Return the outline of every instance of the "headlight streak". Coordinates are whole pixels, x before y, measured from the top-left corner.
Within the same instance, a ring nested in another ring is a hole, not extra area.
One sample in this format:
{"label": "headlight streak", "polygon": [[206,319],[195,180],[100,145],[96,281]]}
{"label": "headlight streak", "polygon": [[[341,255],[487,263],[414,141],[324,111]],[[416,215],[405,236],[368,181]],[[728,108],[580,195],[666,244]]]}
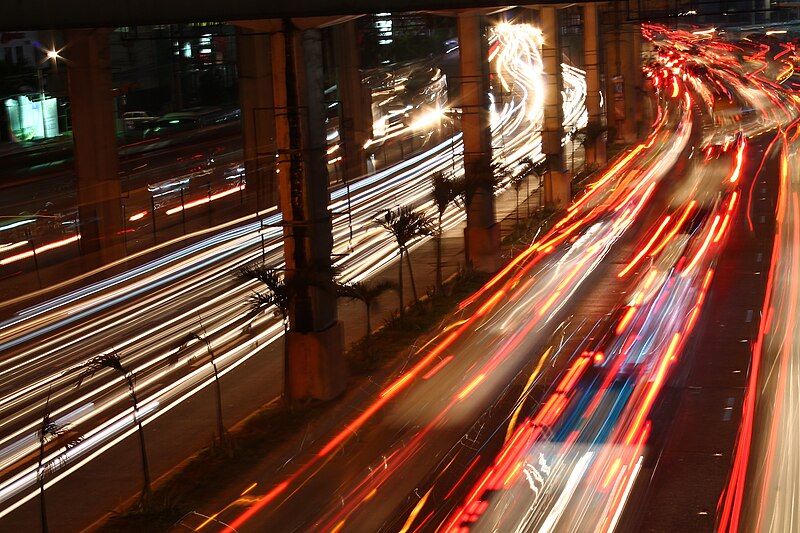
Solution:
{"label": "headlight streak", "polygon": [[[175,400],[166,394],[173,386],[154,392],[174,369],[163,369],[163,361],[174,349],[169,348],[171,325],[177,328],[184,321],[194,323],[194,311],[170,313],[164,322],[151,331],[138,331],[134,324],[136,316],[144,317],[171,308],[178,310],[181,301],[199,296],[202,285],[228,279],[230,265],[256,259],[260,254],[260,224],[256,222],[223,233],[117,276],[26,310],[0,326],[0,348],[5,351],[19,348],[39,338],[82,322],[87,323],[66,336],[40,343],[36,352],[25,350],[4,361],[0,373],[17,373],[10,365],[24,361],[30,370],[32,361],[41,366],[56,356],[63,358],[68,350],[76,350],[77,362],[86,358],[78,352],[87,335],[113,331],[122,320],[130,320],[132,335],[116,343],[141,375],[140,386],[149,392],[143,402],[161,400],[158,412],[146,418],[145,423],[170,410]],[[460,157],[463,148],[459,135],[395,167],[350,184],[351,202],[360,193],[360,224],[370,222],[376,211],[386,205],[387,190],[394,190],[397,204],[410,200],[418,205],[428,205],[426,188],[434,168],[450,168],[456,156],[458,172],[462,169]],[[522,119],[530,96],[523,76],[513,82],[521,95],[504,104],[500,112],[501,121],[493,130],[494,135],[502,134],[505,139],[504,165],[515,165],[518,160],[531,154],[540,154],[540,136],[530,134],[538,127]],[[65,375],[53,375],[25,388],[31,407],[16,405],[23,395],[2,398],[3,405],[34,415],[34,421],[25,423],[20,419],[13,433],[17,438],[35,426],[40,408],[36,399],[50,385],[64,386],[71,380]],[[113,380],[98,381],[95,390],[54,409],[56,415],[96,394],[106,394],[108,398],[95,404],[92,414],[81,418],[75,425],[86,424],[112,406],[124,404],[125,397],[114,392]],[[236,339],[235,327],[240,327],[234,305],[229,303],[225,315],[231,317],[227,323],[209,319],[209,331],[216,335],[215,344]],[[382,253],[385,259],[378,259],[377,265],[390,261],[392,244],[384,238],[383,251],[375,254],[375,240],[367,241],[359,251],[358,245],[347,244],[361,263],[368,264]],[[280,213],[266,219],[267,252],[271,258],[280,248]],[[216,314],[217,301],[239,301],[250,292],[243,286],[215,295],[201,305]],[[253,342],[252,338],[218,357],[224,374],[245,360],[232,357],[238,348]],[[569,90],[570,99],[564,104],[573,110],[582,109],[583,89]],[[335,229],[340,242],[346,233],[344,216],[334,215]],[[445,227],[452,227],[464,218],[454,209],[446,214]],[[405,177],[399,176],[404,170],[433,161],[434,166]],[[342,188],[332,191],[332,207],[345,204]],[[85,459],[47,483],[49,487],[90,459]],[[349,272],[354,277],[363,277],[376,269],[368,266]],[[210,373],[206,364],[192,371],[191,376]],[[272,325],[276,337],[283,333],[280,325]],[[508,68],[516,77],[523,73],[518,68]],[[384,198],[384,204],[371,203],[374,198]],[[109,445],[98,448],[93,457],[107,449]],[[144,299],[149,293],[159,295],[154,299]],[[209,377],[199,389],[212,382]],[[581,81],[576,73],[571,79]],[[127,303],[136,302],[132,310]],[[0,517],[11,511],[7,508]]]}
{"label": "headlight streak", "polygon": [[[652,287],[658,271],[645,269],[641,277],[641,288],[633,292],[633,303],[614,333],[621,339],[611,353],[622,347],[622,353],[640,352],[650,356],[634,359],[644,375],[634,390],[639,403],[633,402],[626,415],[608,419],[621,425],[611,433],[612,437],[598,448],[599,454],[594,460],[595,465],[585,480],[584,496],[574,496],[574,514],[565,511],[564,494],[577,494],[569,476],[564,485],[555,492],[557,499],[544,505],[541,499],[545,489],[537,486],[534,501],[548,510],[539,514],[521,509],[520,522],[515,521],[512,505],[524,506],[526,500],[517,503],[495,484],[491,499],[480,499],[486,487],[482,480],[456,513],[457,519],[449,523],[442,531],[505,530],[537,530],[548,529],[611,531],[616,526],[642,461],[641,448],[646,440],[649,427],[646,417],[666,379],[672,364],[676,362],[682,346],[695,324],[713,276],[713,266],[722,248],[739,192],[729,188],[703,217],[699,231],[682,241],[673,239],[691,212],[694,200],[682,209],[683,214],[674,229],[652,254],[671,254],[672,264],[683,265],[656,283],[662,288],[654,293]],[[565,401],[555,394],[547,401],[533,420],[533,425],[552,426],[563,413],[565,425],[568,421]],[[586,507],[599,497],[599,493],[592,494],[593,480],[600,480],[602,486],[611,491],[599,506],[600,519]],[[588,411],[594,412],[601,404],[597,401],[607,394],[612,381],[607,380],[591,389],[599,392]],[[575,384],[573,367],[566,374],[556,392]],[[624,460],[612,450],[617,438],[623,450],[633,447]],[[563,457],[577,434],[572,432],[556,457]],[[542,443],[526,452],[533,456],[545,449]],[[626,368],[612,359],[611,374]],[[551,469],[546,483],[556,483],[555,470]],[[565,436],[569,431],[569,426],[551,430]],[[679,256],[672,251],[676,245],[686,250]],[[656,237],[667,227],[667,219],[659,226]],[[656,239],[651,236],[645,249],[651,248]],[[477,515],[474,510],[477,501],[483,502]],[[506,468],[512,471],[519,466],[512,463]],[[492,508],[503,509],[499,514],[492,514]],[[735,185],[738,179],[727,179],[728,183]],[[607,358],[600,358],[604,365],[609,364]],[[653,336],[662,339],[654,343]],[[531,458],[519,458],[525,463]],[[627,337],[632,330],[634,337]],[[550,464],[560,465],[558,460]]]}
{"label": "headlight streak", "polygon": [[[60,463],[64,470],[48,481],[46,487],[54,485],[137,431],[130,408],[105,423],[96,426],[84,435],[84,439],[76,447],[59,454],[52,454],[46,457],[46,463]],[[144,426],[178,406],[185,400],[214,383],[214,377],[209,375],[206,365],[202,365],[178,380],[172,382],[147,401],[140,410],[140,419]],[[233,351],[218,356],[221,376],[225,375],[255,355],[265,346],[280,338],[283,332],[281,324],[274,324],[252,339],[253,348],[243,345],[237,346],[237,351],[248,350],[238,355]],[[29,468],[0,484],[0,501],[5,501],[36,483],[35,464],[33,469]],[[0,511],[0,519],[37,496],[38,492],[33,491]],[[155,375],[150,378],[148,382],[157,382],[162,376]],[[78,426],[86,421],[82,417],[75,420],[74,425]],[[223,369],[221,364],[227,359],[231,359],[231,363]],[[70,459],[85,456],[79,462],[72,464]],[[159,409],[159,398],[164,402],[165,406]],[[87,420],[97,413],[86,414]],[[172,369],[167,369],[163,374],[168,374]],[[146,387],[146,382],[139,386]]]}
{"label": "headlight streak", "polygon": [[[454,353],[454,345],[470,341],[458,339],[472,331],[479,333],[496,331],[492,324],[505,320],[508,313],[517,312],[519,304],[530,310],[541,302],[541,294],[552,294],[546,287],[560,284],[565,280],[553,269],[553,276],[543,276],[538,279],[539,286],[530,290],[531,296],[523,300],[519,298],[515,306],[505,306],[504,302],[509,287],[515,287],[520,279],[516,276],[505,278],[505,283],[477,309],[469,320],[443,337],[439,344],[417,364],[388,387],[378,400],[325,445],[317,458],[327,457],[359,429],[373,414],[386,405],[388,398],[397,396],[401,390],[407,390],[413,381],[409,373],[419,375],[431,365],[445,352]],[[603,229],[604,239],[579,239],[566,248],[565,258],[576,250],[586,249],[584,253],[577,253],[573,261],[581,267],[587,267],[587,273],[570,276],[562,290],[569,296],[582,282],[613,241],[629,227],[652,192],[654,184],[644,187],[636,187],[637,183],[632,177],[633,196],[627,190],[614,193],[608,209],[611,214],[619,203],[630,203],[629,207],[614,216],[596,211],[580,222],[585,225],[584,234],[594,225]],[[453,393],[456,404],[452,401],[442,410],[438,408],[432,421],[412,439],[415,447],[421,442],[419,438],[442,422],[442,417],[463,402],[479,397],[479,388],[493,376],[493,381],[502,380],[502,373],[497,373],[508,364],[512,353],[519,353],[546,320],[539,321],[538,314],[520,313],[527,318],[527,323],[518,326],[505,342],[492,342],[492,352],[483,365],[475,364],[470,367],[471,375],[465,377],[465,383]],[[342,527],[343,520],[354,513],[361,502],[385,481],[383,473],[378,477],[371,471],[368,485],[361,484],[342,501],[349,502],[343,510],[338,508],[316,525],[322,528],[332,529]],[[305,464],[285,482],[281,483],[231,523],[232,527],[241,526],[295,483],[299,476],[304,476],[317,462],[313,461]],[[649,164],[661,164],[660,176],[664,176],[688,140],[688,107],[685,100],[681,100],[680,111],[685,126],[672,133],[677,137],[667,144],[667,156]],[[542,240],[555,252],[555,246],[563,242],[556,229]],[[400,456],[395,456],[394,463],[405,461],[413,446],[406,442]],[[554,404],[547,417],[557,416],[561,408]],[[656,173],[636,173],[631,175],[646,176],[655,179]],[[506,480],[514,471],[509,469],[501,479]],[[576,382],[571,378],[565,382],[565,387]],[[521,277],[529,264],[536,262],[531,260],[522,270]],[[402,467],[395,464],[392,471]]]}
{"label": "headlight streak", "polygon": [[[798,479],[793,464],[797,440],[795,417],[797,401],[794,391],[798,385],[793,377],[798,358],[797,347],[800,343],[795,339],[798,286],[800,275],[800,210],[798,198],[798,148],[795,136],[789,138],[788,131],[797,130],[797,121],[780,134],[781,147],[776,230],[758,334],[752,349],[752,360],[742,411],[742,419],[727,487],[719,502],[717,531],[724,532],[755,529],[793,530],[797,528],[796,508],[799,494]],[[769,370],[762,375],[762,366]]]}

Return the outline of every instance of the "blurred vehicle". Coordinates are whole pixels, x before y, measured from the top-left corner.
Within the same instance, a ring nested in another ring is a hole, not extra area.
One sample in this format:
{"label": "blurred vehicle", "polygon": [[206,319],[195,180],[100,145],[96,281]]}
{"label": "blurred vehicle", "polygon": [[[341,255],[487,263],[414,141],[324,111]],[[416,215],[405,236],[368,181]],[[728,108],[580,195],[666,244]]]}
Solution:
{"label": "blurred vehicle", "polygon": [[169,113],[156,120],[151,127],[144,131],[144,139],[150,139],[167,136],[178,133],[196,130],[209,126],[235,125],[241,117],[240,109],[207,108],[203,107],[193,107],[180,112]]}
{"label": "blurred vehicle", "polygon": [[145,140],[172,134],[201,128],[203,124],[200,116],[192,112],[176,112],[174,113],[168,113],[154,122],[153,126],[147,129],[144,134]]}
{"label": "blurred vehicle", "polygon": [[124,124],[126,130],[142,129],[154,123],[158,118],[144,111],[131,111],[123,113],[122,117]]}

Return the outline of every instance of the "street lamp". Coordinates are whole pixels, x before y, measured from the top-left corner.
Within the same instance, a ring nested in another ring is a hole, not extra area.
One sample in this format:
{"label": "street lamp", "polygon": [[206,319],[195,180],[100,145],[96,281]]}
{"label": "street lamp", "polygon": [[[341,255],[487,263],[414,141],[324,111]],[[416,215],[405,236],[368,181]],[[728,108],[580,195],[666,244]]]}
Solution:
{"label": "street lamp", "polygon": [[45,62],[52,61],[54,65],[58,63],[55,62],[60,58],[59,51],[52,49],[44,49],[41,51],[45,52],[45,61],[39,63],[37,67],[37,78],[40,97],[40,113],[42,122],[43,134],[46,140],[48,137],[45,110],[45,98],[42,69]]}

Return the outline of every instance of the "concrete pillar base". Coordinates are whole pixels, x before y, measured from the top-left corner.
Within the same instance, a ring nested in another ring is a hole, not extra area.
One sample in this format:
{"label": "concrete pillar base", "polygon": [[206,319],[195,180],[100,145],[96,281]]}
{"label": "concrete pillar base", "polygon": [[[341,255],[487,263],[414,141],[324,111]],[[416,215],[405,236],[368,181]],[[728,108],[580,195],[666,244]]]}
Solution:
{"label": "concrete pillar base", "polygon": [[571,201],[571,185],[569,173],[558,171],[550,171],[545,174],[545,204],[547,208],[561,209],[566,208]]}
{"label": "concrete pillar base", "polygon": [[585,147],[585,163],[588,165],[592,165],[601,166],[605,164],[607,160],[606,142],[602,139],[597,139],[596,141],[587,143]]}
{"label": "concrete pillar base", "polygon": [[285,397],[290,400],[303,400],[307,399],[330,400],[338,396],[345,390],[347,382],[347,370],[344,356],[344,338],[342,322],[337,321],[334,325],[321,332],[302,333],[290,331],[285,336],[286,347],[285,372]]}
{"label": "concrete pillar base", "polygon": [[489,273],[494,273],[498,271],[500,267],[500,224],[496,223],[488,227],[467,227],[464,231],[466,254],[472,270]]}

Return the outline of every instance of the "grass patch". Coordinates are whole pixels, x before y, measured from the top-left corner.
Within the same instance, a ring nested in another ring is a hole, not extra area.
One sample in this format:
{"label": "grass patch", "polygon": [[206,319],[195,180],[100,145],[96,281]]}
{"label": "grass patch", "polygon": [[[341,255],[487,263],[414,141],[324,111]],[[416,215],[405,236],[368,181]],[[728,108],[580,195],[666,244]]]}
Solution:
{"label": "grass patch", "polygon": [[488,276],[480,274],[465,275],[461,274],[458,278],[444,286],[441,294],[429,293],[414,304],[400,318],[396,313],[377,331],[368,337],[364,337],[351,345],[346,355],[352,376],[366,376],[409,349],[420,336],[436,330],[440,324],[460,302],[475,292],[488,280]]}
{"label": "grass patch", "polygon": [[278,401],[264,408],[248,419],[247,423],[236,432],[226,436],[225,440],[200,452],[175,474],[155,489],[147,501],[138,501],[125,512],[113,515],[99,530],[104,532],[131,533],[168,531],[185,515],[209,500],[223,488],[237,481],[239,477],[249,469],[256,466],[265,454],[275,449],[290,436],[304,427],[311,419],[320,415],[319,405],[285,406]]}
{"label": "grass patch", "polygon": [[502,245],[509,246],[513,249],[517,245],[529,246],[534,238],[534,237],[543,235],[552,225],[556,210],[549,208],[542,208],[535,211],[515,224],[511,232],[502,239]]}
{"label": "grass patch", "polygon": [[[98,530],[105,532],[126,533],[161,532],[170,530],[186,515],[210,501],[227,487],[231,487],[250,469],[254,467],[268,454],[315,421],[328,416],[341,401],[335,400],[327,403],[318,402],[290,405],[280,402],[274,402],[253,415],[237,430],[228,434],[225,440],[200,452],[173,475],[155,488],[148,501],[139,501],[126,511],[112,515]],[[459,275],[445,286],[441,294],[430,293],[411,306],[402,317],[394,316],[368,338],[363,338],[352,345],[346,354],[352,378],[349,388],[355,388],[372,373],[409,354],[409,350],[419,338],[434,333],[461,301],[475,292],[487,281],[488,275]]]}

